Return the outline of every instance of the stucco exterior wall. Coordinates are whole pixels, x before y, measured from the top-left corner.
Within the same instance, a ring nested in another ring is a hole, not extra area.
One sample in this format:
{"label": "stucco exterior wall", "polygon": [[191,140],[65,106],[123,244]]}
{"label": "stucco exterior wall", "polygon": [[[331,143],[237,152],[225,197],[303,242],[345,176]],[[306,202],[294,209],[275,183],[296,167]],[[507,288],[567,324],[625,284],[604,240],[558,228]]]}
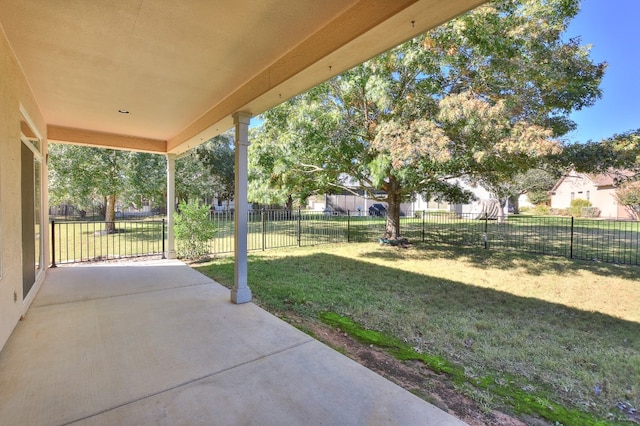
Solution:
{"label": "stucco exterior wall", "polygon": [[[46,140],[46,126],[35,100],[3,33],[0,28],[0,89],[0,264],[0,349],[2,348],[19,320],[25,313],[44,277],[44,273],[40,274],[27,299],[23,301],[22,264],[21,181],[21,143],[20,138],[21,108],[25,111],[42,137]],[[43,169],[42,189],[44,196],[42,207],[47,209],[46,194],[46,165],[42,163]],[[43,139],[43,152],[46,156],[46,143]],[[47,232],[48,228],[45,221],[43,231]],[[43,263],[47,264],[47,252]],[[47,234],[44,241],[48,241]]]}
{"label": "stucco exterior wall", "polygon": [[580,198],[589,200],[594,207],[598,207],[601,212],[600,217],[614,219],[626,219],[630,218],[623,206],[619,206],[615,196],[616,192],[615,187],[598,187],[590,178],[585,175],[571,171],[555,189],[555,193],[551,197],[551,208],[566,209],[570,207],[572,198]]}
{"label": "stucco exterior wall", "polygon": [[593,203],[592,199],[597,189],[595,185],[591,180],[572,171],[567,175],[556,189],[554,194],[551,197],[551,208],[566,209],[570,207],[572,198],[571,194],[573,193],[575,198],[589,199]]}
{"label": "stucco exterior wall", "polygon": [[620,212],[618,208],[618,203],[616,197],[615,188],[599,188],[594,197],[591,201],[593,206],[598,207],[601,211],[600,217],[617,219],[618,218],[627,218],[625,217],[620,217]]}

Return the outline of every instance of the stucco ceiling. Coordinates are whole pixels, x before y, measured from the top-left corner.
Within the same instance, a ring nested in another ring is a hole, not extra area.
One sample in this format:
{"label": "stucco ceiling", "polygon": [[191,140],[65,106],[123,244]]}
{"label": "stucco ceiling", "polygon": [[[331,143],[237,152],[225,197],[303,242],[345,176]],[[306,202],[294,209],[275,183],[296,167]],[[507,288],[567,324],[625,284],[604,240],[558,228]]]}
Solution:
{"label": "stucco ceiling", "polygon": [[180,153],[232,126],[231,113],[242,111],[255,115],[329,78],[451,18],[484,2],[480,0],[88,0],[0,0],[0,25],[26,76],[47,123],[49,139],[152,151]]}

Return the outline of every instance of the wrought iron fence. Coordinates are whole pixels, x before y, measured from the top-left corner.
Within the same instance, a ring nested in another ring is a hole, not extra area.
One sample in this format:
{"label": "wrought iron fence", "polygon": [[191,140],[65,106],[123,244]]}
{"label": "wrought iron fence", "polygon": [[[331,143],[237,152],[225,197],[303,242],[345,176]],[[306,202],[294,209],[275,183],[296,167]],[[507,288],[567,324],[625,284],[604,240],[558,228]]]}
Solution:
{"label": "wrought iron fence", "polygon": [[90,221],[52,221],[51,223],[51,246],[52,268],[61,263],[69,263],[106,260],[163,254],[165,250],[165,220],[104,222]]}
{"label": "wrought iron fence", "polygon": [[568,217],[541,217],[521,215],[512,215],[502,222],[488,217],[475,214],[459,214],[440,212],[418,212],[412,217],[401,221],[402,235],[427,242],[481,247],[496,250],[515,250],[539,254],[563,256],[574,259],[599,261],[613,263],[640,265],[640,222],[634,221],[587,219]]}
{"label": "wrought iron fence", "polygon": [[[640,264],[640,222],[512,215],[504,222],[475,214],[458,214],[447,212],[420,211],[403,215],[400,220],[400,234],[412,241],[468,246],[496,250],[515,250],[539,254],[565,256],[569,258],[626,264]],[[249,212],[247,242],[249,251],[344,242],[357,242],[376,241],[384,234],[385,217],[365,216],[363,212],[348,212],[342,214],[297,210],[263,210]],[[53,262],[74,262],[162,254],[165,250],[165,221],[120,221],[114,223],[117,232],[107,232],[106,222],[52,222],[52,246]],[[234,216],[232,211],[210,213],[217,231],[209,246],[211,254],[231,253],[234,249]]]}
{"label": "wrought iron fence", "polygon": [[[248,212],[248,229],[247,242],[248,250],[263,250],[286,247],[299,246],[304,246],[348,241],[348,230],[349,216],[314,211],[292,210],[262,210]],[[210,253],[215,254],[234,252],[234,214],[231,210],[221,212],[212,212],[210,216],[215,225],[216,235],[210,243]]]}

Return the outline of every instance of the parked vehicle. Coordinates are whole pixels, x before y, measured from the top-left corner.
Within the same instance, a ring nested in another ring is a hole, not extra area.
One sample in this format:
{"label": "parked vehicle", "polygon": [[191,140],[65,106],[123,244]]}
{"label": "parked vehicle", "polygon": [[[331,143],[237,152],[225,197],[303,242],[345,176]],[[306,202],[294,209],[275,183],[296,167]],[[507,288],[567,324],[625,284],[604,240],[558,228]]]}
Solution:
{"label": "parked vehicle", "polygon": [[379,203],[375,203],[370,206],[368,210],[370,216],[377,216],[381,217],[386,216],[387,212],[386,208],[383,204]]}

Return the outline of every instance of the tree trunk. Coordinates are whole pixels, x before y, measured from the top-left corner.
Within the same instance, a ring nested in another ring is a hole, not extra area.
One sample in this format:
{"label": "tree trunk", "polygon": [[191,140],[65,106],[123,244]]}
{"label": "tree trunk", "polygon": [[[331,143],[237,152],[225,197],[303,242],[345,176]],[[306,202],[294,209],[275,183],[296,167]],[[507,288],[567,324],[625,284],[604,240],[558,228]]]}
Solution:
{"label": "tree trunk", "polygon": [[514,208],[513,214],[519,214],[519,194],[512,197],[510,197],[510,203]]}
{"label": "tree trunk", "polygon": [[508,211],[508,206],[509,202],[508,198],[509,197],[505,198],[505,202],[504,207],[500,201],[499,204],[498,217],[497,219],[498,223],[504,223],[506,219],[505,210],[506,208]]}
{"label": "tree trunk", "polygon": [[389,194],[387,199],[388,205],[386,224],[384,238],[392,240],[396,240],[400,239],[400,211],[401,197],[396,194]]}
{"label": "tree trunk", "polygon": [[293,203],[294,201],[292,195],[290,194],[287,199],[285,204],[286,214],[285,212],[286,218],[287,220],[291,220],[293,216],[292,214],[293,208]]}
{"label": "tree trunk", "polygon": [[105,228],[108,234],[116,233],[115,224],[115,211],[116,195],[109,195],[106,200],[105,219],[106,224]]}

